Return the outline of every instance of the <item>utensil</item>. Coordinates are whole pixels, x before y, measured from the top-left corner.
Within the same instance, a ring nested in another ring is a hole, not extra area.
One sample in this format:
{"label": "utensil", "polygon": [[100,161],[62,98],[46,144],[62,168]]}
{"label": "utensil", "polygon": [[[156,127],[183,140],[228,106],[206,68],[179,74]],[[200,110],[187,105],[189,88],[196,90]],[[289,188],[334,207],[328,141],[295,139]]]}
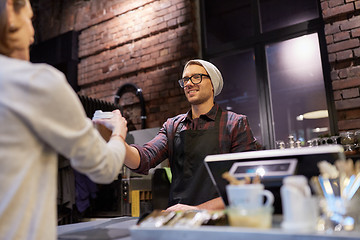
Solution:
{"label": "utensil", "polygon": [[323,193],[325,198],[329,200],[335,198],[334,192],[330,182],[328,178],[325,178],[321,176],[319,176],[318,179]]}
{"label": "utensil", "polygon": [[320,196],[324,196],[323,192],[321,188],[321,186],[319,182],[319,180],[317,176],[313,176],[312,178],[311,176],[310,183],[311,188],[316,194],[316,195]]}
{"label": "utensil", "polygon": [[317,165],[322,176],[322,177],[327,178],[333,179],[338,177],[339,175],[339,171],[336,169],[337,168],[328,162],[326,161],[319,161]]}
{"label": "utensil", "polygon": [[347,196],[347,199],[351,200],[355,194],[358,190],[360,186],[360,174],[357,174],[354,180],[354,182],[351,186]]}
{"label": "utensil", "polygon": [[331,188],[333,192],[334,196],[340,196],[341,194],[340,182],[340,178],[336,178],[334,179],[329,179],[329,182],[331,186]]}
{"label": "utensil", "polygon": [[[354,165],[355,170],[355,174],[359,174],[360,172],[360,160],[357,160],[355,163],[355,167]],[[360,143],[359,144],[360,146]]]}
{"label": "utensil", "polygon": [[347,197],[351,188],[351,187],[353,184],[355,180],[356,176],[354,175],[350,176],[350,177],[345,179],[342,183],[343,187],[344,185],[342,192],[342,197],[345,199],[347,199]]}
{"label": "utensil", "polygon": [[345,170],[346,176],[350,177],[351,176],[354,174],[354,163],[352,159],[347,159],[346,162],[345,166]]}

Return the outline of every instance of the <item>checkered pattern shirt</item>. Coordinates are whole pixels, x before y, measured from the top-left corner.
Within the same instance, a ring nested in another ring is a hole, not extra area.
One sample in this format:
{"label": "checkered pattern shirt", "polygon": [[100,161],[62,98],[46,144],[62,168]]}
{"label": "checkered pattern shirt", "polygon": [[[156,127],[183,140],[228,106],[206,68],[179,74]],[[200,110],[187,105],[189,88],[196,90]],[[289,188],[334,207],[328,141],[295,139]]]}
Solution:
{"label": "checkered pattern shirt", "polygon": [[[168,158],[172,163],[173,151],[173,142],[175,133],[191,129],[192,130],[204,130],[214,128],[216,115],[220,107],[216,102],[215,104],[207,114],[202,115],[198,118],[194,119],[191,118],[191,110],[185,114],[181,114],[169,119],[165,122],[155,138],[143,145],[145,146],[132,145],[139,151],[141,160],[138,168],[132,170],[138,173],[147,174],[149,170]],[[229,153],[253,150],[256,150],[256,140],[253,135],[246,116],[229,111],[222,111],[219,128],[219,135],[220,153]],[[180,123],[181,130],[177,129]]]}

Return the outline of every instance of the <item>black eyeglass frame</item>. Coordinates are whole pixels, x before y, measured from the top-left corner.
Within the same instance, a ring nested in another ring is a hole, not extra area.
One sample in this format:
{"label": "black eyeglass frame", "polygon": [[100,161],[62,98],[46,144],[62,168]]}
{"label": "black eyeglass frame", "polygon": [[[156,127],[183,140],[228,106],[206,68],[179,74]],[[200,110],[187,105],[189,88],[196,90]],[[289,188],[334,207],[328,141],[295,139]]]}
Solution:
{"label": "black eyeglass frame", "polygon": [[[185,84],[185,82],[188,82],[189,80],[194,84],[196,85],[201,83],[202,81],[202,79],[205,75],[205,77],[209,77],[210,79],[210,76],[206,74],[196,73],[198,74],[193,74],[192,76],[188,77],[181,78],[178,82],[181,88],[184,88]],[[198,82],[194,82],[193,79],[194,76],[200,76],[200,81]]]}

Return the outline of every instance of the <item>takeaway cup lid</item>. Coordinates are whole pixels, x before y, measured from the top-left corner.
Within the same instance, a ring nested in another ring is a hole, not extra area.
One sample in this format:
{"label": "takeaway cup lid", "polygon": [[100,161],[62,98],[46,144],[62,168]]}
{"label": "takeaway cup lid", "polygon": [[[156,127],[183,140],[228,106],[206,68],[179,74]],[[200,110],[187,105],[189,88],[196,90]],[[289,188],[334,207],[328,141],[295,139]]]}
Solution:
{"label": "takeaway cup lid", "polygon": [[111,118],[113,117],[113,113],[111,112],[104,112],[101,110],[96,110],[93,116],[93,120],[98,119],[102,119]]}

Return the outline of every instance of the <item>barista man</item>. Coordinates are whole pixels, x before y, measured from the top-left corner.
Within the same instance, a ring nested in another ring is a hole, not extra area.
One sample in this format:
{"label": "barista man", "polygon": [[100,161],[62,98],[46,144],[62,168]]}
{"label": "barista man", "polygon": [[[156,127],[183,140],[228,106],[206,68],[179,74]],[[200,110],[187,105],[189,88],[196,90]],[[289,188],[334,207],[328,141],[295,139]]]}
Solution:
{"label": "barista man", "polygon": [[172,174],[172,180],[169,199],[169,211],[200,209],[215,210],[224,208],[224,203],[218,194],[202,162],[207,155],[214,154],[237,152],[252,150],[256,149],[255,141],[246,116],[221,109],[219,105],[214,102],[214,97],[221,93],[223,85],[223,79],[221,73],[212,63],[202,60],[191,60],[186,63],[183,72],[182,77],[178,82],[183,89],[191,108],[188,112],[168,119],[163,125],[156,137],[142,146],[134,145],[126,145],[126,152],[125,163],[129,168],[138,173],[147,174],[149,170],[168,158]]}

